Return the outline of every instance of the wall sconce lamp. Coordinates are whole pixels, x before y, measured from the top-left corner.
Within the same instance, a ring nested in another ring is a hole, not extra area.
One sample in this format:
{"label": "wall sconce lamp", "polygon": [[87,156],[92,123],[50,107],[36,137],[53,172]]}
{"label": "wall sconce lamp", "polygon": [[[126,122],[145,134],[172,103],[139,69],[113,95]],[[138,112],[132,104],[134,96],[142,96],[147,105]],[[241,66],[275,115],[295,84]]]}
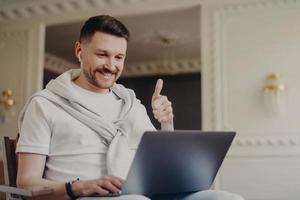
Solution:
{"label": "wall sconce lamp", "polygon": [[285,111],[286,109],[286,96],[287,86],[281,82],[281,75],[277,73],[273,73],[273,74],[268,75],[266,79],[266,83],[264,87],[263,86],[264,100],[267,108],[270,112],[275,113],[281,113]]}
{"label": "wall sconce lamp", "polygon": [[15,100],[13,98],[13,94],[12,90],[8,89],[4,90],[3,89],[0,99],[0,123],[4,123],[8,121],[9,117],[13,116],[14,114]]}

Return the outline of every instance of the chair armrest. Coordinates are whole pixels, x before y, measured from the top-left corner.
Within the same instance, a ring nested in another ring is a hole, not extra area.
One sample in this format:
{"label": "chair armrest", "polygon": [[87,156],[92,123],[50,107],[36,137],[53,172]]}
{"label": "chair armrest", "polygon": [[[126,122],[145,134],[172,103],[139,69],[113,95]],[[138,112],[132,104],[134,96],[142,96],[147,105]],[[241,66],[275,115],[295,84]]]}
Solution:
{"label": "chair armrest", "polygon": [[26,197],[38,197],[46,195],[50,195],[55,191],[51,188],[40,186],[35,186],[23,188],[14,187],[5,185],[0,185],[0,192],[10,193],[11,194]]}
{"label": "chair armrest", "polygon": [[26,187],[21,189],[29,190],[31,191],[32,197],[37,197],[46,195],[50,195],[53,194],[54,190],[54,189],[48,187],[40,186],[33,186],[29,187]]}

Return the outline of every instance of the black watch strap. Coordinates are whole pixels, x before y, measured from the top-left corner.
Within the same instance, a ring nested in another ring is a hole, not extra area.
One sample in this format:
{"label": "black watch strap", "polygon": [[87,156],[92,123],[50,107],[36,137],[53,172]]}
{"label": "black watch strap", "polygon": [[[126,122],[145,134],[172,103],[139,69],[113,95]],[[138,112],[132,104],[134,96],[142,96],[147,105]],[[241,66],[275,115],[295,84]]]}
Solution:
{"label": "black watch strap", "polygon": [[65,187],[67,195],[69,196],[70,200],[75,200],[80,196],[77,196],[73,193],[72,186],[73,183],[79,180],[78,178],[77,180],[70,182],[65,183]]}

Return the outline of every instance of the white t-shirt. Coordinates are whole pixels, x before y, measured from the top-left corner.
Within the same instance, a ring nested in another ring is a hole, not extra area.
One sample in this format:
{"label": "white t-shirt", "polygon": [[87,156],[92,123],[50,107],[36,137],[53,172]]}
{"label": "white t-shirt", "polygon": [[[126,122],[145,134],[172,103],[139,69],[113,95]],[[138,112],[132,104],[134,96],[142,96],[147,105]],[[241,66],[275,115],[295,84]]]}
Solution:
{"label": "white t-shirt", "polygon": [[[61,108],[42,97],[34,97],[28,106],[25,114],[21,129],[20,138],[17,147],[17,152],[26,152],[47,155],[45,174],[45,178],[63,182],[79,178],[83,180],[95,179],[107,175],[106,162],[106,156],[107,148],[99,135],[91,129],[66,112]],[[110,121],[116,120],[119,116],[123,104],[123,100],[119,98],[112,92],[104,94],[91,92],[73,84],[73,89],[84,98],[89,105],[91,105],[96,113],[101,113],[101,116]]]}
{"label": "white t-shirt", "polygon": [[124,103],[122,99],[121,99],[117,96],[110,90],[110,92],[108,93],[97,93],[89,91],[80,87],[73,82],[72,81],[72,85],[79,94],[85,98],[86,104],[91,105],[91,106],[95,112],[96,113],[101,113],[101,116],[110,121],[113,122],[117,120],[120,114],[122,107]]}

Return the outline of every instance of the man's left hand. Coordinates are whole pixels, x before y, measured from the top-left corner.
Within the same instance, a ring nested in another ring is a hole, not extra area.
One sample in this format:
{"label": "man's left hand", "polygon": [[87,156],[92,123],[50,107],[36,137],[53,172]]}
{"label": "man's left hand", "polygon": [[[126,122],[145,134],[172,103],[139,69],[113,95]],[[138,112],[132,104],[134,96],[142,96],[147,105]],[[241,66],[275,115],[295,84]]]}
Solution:
{"label": "man's left hand", "polygon": [[174,130],[173,119],[174,115],[173,114],[172,104],[165,95],[161,95],[161,91],[163,87],[163,81],[162,79],[158,79],[155,88],[155,90],[152,96],[152,109],[155,119],[157,119],[161,124],[161,129],[164,130]]}

